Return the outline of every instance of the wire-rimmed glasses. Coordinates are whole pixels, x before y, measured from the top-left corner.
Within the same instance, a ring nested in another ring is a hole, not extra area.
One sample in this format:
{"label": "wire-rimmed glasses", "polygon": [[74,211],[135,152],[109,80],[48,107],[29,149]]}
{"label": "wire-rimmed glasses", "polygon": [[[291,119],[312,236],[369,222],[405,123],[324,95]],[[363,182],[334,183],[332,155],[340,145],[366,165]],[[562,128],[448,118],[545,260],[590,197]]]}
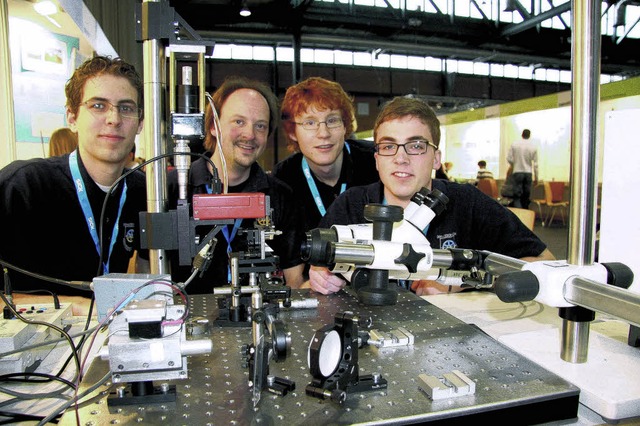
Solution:
{"label": "wire-rimmed glasses", "polygon": [[97,117],[105,116],[107,113],[115,108],[119,115],[124,118],[133,119],[140,119],[142,113],[142,109],[132,102],[125,102],[115,105],[106,100],[98,99],[91,99],[79,104],[86,107],[91,114]]}
{"label": "wire-rimmed glasses", "polygon": [[342,126],[343,122],[342,118],[339,116],[331,116],[324,121],[320,121],[313,119],[307,119],[300,122],[293,122],[296,124],[302,126],[306,130],[317,130],[320,128],[320,124],[324,123],[328,129],[333,129],[338,128]]}

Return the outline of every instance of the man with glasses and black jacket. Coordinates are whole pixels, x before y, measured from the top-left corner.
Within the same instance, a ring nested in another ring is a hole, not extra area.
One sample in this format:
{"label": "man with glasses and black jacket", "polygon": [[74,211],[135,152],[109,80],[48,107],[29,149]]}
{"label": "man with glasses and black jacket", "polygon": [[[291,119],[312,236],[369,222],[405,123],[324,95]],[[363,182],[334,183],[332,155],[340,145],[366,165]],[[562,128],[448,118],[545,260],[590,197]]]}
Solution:
{"label": "man with glasses and black jacket", "polygon": [[291,186],[302,207],[301,212],[305,231],[316,227],[328,208],[341,193],[352,186],[365,185],[379,180],[375,166],[373,145],[370,141],[344,140],[356,130],[356,123],[353,103],[351,99],[339,84],[319,77],[311,77],[287,89],[281,108],[282,112],[283,126],[288,139],[288,148],[295,153],[277,164],[272,174]]}
{"label": "man with glasses and black jacket", "polygon": [[[64,281],[92,281],[95,276],[112,272],[127,272],[129,261],[137,246],[138,212],[146,210],[146,192],[144,174],[132,174],[121,180],[115,188],[109,189],[124,173],[128,155],[143,125],[143,82],[133,66],[119,59],[98,56],[88,60],[77,69],[65,86],[67,100],[66,115],[69,128],[78,135],[78,148],[70,154],[56,157],[13,162],[0,171],[0,259],[24,270]],[[69,296],[69,301],[74,303],[74,312],[81,313],[92,295],[91,291],[76,289],[29,276],[7,267],[9,278],[15,291],[43,290]],[[108,200],[103,214],[103,204],[108,193]],[[34,296],[29,296],[28,303],[35,303]]]}
{"label": "man with glasses and black jacket", "polygon": [[[440,141],[440,123],[432,109],[422,100],[411,97],[397,97],[386,104],[378,116],[374,128],[376,152],[375,159],[381,182],[346,190],[332,205],[320,223],[319,228],[327,228],[334,224],[343,225],[367,223],[364,217],[364,206],[371,203],[395,205],[405,208],[409,203],[412,196],[422,188],[437,189],[446,195],[449,199],[446,209],[432,220],[424,232],[432,248],[443,249],[456,247],[491,251],[527,261],[555,259],[544,243],[534,234],[510,211],[472,186],[431,178],[432,170],[440,166],[441,154],[438,148]],[[309,286],[317,292],[327,294],[339,291],[346,283],[342,278],[329,272],[326,268],[311,266]],[[412,283],[411,288],[419,295],[447,292],[449,287],[430,280],[419,280]]]}

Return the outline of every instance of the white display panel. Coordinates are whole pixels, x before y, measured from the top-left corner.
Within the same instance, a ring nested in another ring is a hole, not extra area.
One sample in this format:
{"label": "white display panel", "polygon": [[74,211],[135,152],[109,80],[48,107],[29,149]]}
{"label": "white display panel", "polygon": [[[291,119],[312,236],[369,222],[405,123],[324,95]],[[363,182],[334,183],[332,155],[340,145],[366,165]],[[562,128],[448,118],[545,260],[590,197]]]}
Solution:
{"label": "white display panel", "polygon": [[640,191],[640,109],[628,109],[630,110],[611,111],[606,114],[604,124],[604,155],[599,248],[599,262],[622,262],[633,269],[635,280],[630,289],[640,293],[640,249],[638,245],[640,241],[640,199],[638,195]]}

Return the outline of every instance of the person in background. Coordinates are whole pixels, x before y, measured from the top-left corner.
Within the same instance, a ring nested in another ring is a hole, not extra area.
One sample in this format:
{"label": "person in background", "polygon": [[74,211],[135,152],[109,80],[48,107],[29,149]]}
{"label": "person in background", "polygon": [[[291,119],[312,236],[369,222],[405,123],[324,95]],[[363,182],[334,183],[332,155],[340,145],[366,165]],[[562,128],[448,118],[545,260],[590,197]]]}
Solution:
{"label": "person in background", "polygon": [[59,156],[73,152],[77,148],[78,142],[77,135],[70,128],[65,127],[54,130],[51,135],[49,142],[49,157]]}
{"label": "person in background", "polygon": [[[275,229],[283,232],[267,243],[279,257],[280,265],[287,285],[297,289],[303,282],[303,272],[304,264],[301,258],[300,249],[304,237],[293,192],[290,187],[278,179],[264,172],[257,162],[264,151],[269,137],[276,126],[278,115],[277,99],[268,86],[263,83],[243,77],[231,76],[226,79],[213,95],[213,102],[220,120],[215,121],[211,105],[207,106],[205,117],[206,134],[204,143],[206,154],[214,163],[219,176],[228,175],[228,193],[251,193],[262,192],[269,196],[273,222]],[[204,275],[193,280],[186,289],[191,294],[210,293],[215,286],[226,286],[230,277],[229,272],[228,252],[246,251],[246,239],[237,234],[239,229],[254,229],[254,219],[236,220],[234,225],[229,225],[217,234],[218,242],[214,250],[212,263]],[[188,193],[189,200],[194,194],[213,193],[213,166],[202,157],[193,162],[189,172]],[[177,256],[172,256],[172,276],[175,281],[184,281],[191,273],[191,267],[177,266]],[[168,176],[170,205],[176,207],[178,199],[177,172],[173,171]],[[226,167],[217,151],[220,145]]]}
{"label": "person in background", "polygon": [[522,194],[513,200],[513,207],[528,209],[531,199],[532,184],[536,185],[538,178],[538,160],[536,143],[530,139],[532,132],[528,129],[524,129],[522,133],[522,138],[511,145],[507,157],[507,162],[510,164],[507,172],[507,178],[513,173],[512,180],[515,187],[515,192]]}
{"label": "person in background", "polygon": [[444,162],[444,169],[447,176],[450,181],[454,181],[454,179],[452,175],[451,174],[454,164],[451,162]]}
{"label": "person in background", "polygon": [[[123,174],[128,155],[143,125],[143,83],[135,68],[121,59],[97,56],[82,63],[66,84],[66,117],[70,127],[78,136],[78,149],[70,154],[41,159],[15,161],[0,171],[0,259],[25,270],[61,280],[90,282],[99,274],[111,272],[127,272],[129,261],[137,245],[138,212],[146,210],[146,190],[144,176],[130,175],[110,191],[103,216],[102,209],[109,189]],[[14,291],[44,290],[68,296],[76,314],[86,309],[92,293],[28,276],[5,265]],[[16,295],[16,302],[39,303],[44,297]],[[101,224],[102,238],[97,235]]]}
{"label": "person in background", "polygon": [[493,179],[494,177],[491,171],[487,170],[486,167],[487,164],[485,160],[479,160],[477,164],[479,169],[477,172],[476,180],[477,179],[489,178]]}
{"label": "person in background", "polygon": [[136,145],[134,144],[130,152],[127,157],[127,163],[125,167],[125,168],[130,169],[131,169],[137,166],[141,163],[137,157],[136,156]]}
{"label": "person in background", "polygon": [[[432,220],[424,232],[432,248],[443,249],[459,247],[471,249],[486,250],[529,261],[554,259],[553,255],[539,238],[523,225],[519,218],[494,200],[476,189],[473,185],[459,184],[445,180],[431,179],[432,170],[440,165],[440,123],[432,109],[421,99],[410,97],[397,97],[386,104],[378,116],[374,128],[374,137],[376,144],[376,162],[381,182],[349,189],[334,202],[319,225],[323,229],[335,224],[342,225],[366,223],[364,216],[364,206],[371,203],[395,205],[405,208],[409,203],[412,196],[422,188],[437,189],[446,195],[449,199],[446,209]],[[322,267],[311,266],[309,286],[315,291],[325,294],[337,292],[347,283],[339,276]],[[417,295],[434,294],[451,291],[452,288],[427,279],[412,282],[411,288]]]}
{"label": "person in background", "polygon": [[449,180],[449,177],[446,172],[444,164],[440,164],[440,166],[436,168],[435,173],[435,177],[436,179]]}
{"label": "person in background", "polygon": [[436,167],[435,178],[438,179],[442,179],[452,181],[454,181],[454,179],[450,174],[450,172],[453,167],[453,163],[451,162],[445,162],[440,164],[440,165],[437,169]]}
{"label": "person in background", "polygon": [[318,77],[312,77],[288,88],[281,107],[284,130],[288,139],[288,149],[294,153],[274,166],[273,175],[285,182],[292,188],[302,206],[302,214],[305,231],[316,227],[323,215],[336,198],[349,187],[368,184],[378,180],[378,174],[375,166],[373,142],[344,139],[357,129],[352,100],[338,83]]}

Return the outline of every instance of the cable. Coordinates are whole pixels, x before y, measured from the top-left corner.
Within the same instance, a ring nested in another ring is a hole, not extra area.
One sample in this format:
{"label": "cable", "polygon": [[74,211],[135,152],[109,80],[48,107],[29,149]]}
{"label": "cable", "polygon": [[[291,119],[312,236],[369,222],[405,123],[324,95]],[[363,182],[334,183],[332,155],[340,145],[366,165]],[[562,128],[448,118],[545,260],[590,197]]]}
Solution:
{"label": "cable", "polygon": [[[204,158],[207,161],[212,165],[214,180],[218,180],[219,179],[215,165],[206,155],[192,152],[183,152],[185,153],[162,154],[147,160],[122,174],[111,186],[106,192],[100,215],[98,235],[99,235],[99,262],[96,276],[102,275],[104,254],[103,247],[103,229],[104,219],[108,202],[111,194],[121,181],[131,174],[140,169],[153,162],[176,155],[186,155]],[[119,226],[115,222],[113,226]]]}
{"label": "cable", "polygon": [[[89,333],[87,331],[90,325],[92,314],[93,309],[95,302],[95,298],[92,296],[89,308],[87,315],[87,320],[85,324],[83,332],[77,334],[82,336],[76,347],[76,351],[81,352],[82,347],[86,341],[86,337]],[[59,376],[63,373],[73,357],[73,353],[69,355],[69,356],[65,362],[56,375]]]}
{"label": "cable", "polygon": [[91,282],[83,281],[69,281],[51,277],[44,275],[36,273],[31,272],[14,265],[0,258],[0,265],[9,269],[11,269],[21,273],[25,275],[45,281],[70,287],[77,289],[86,290],[91,290]]}
{"label": "cable", "polygon": [[10,309],[16,317],[25,323],[35,325],[42,325],[53,329],[58,332],[69,342],[75,362],[77,370],[77,375],[79,376],[81,371],[80,368],[80,361],[75,345],[70,337],[67,332],[56,326],[52,324],[46,322],[26,319],[20,315],[14,307],[10,305],[4,293],[0,293],[0,297],[3,301]]}
{"label": "cable", "polygon": [[[60,302],[59,298],[57,294],[51,291],[43,289],[38,289],[40,290],[30,290],[12,291],[13,294],[27,294],[46,293],[52,296],[54,307],[54,309],[60,309]],[[6,289],[5,291],[5,296],[6,294]]]}
{"label": "cable", "polygon": [[[5,381],[9,382],[13,381],[17,382],[38,383],[42,383],[48,381],[58,381],[74,389],[75,389],[75,385],[71,382],[58,376],[54,376],[44,373],[30,372],[32,373],[23,372],[18,373],[12,373],[8,374],[0,375],[0,381]],[[35,381],[26,379],[26,377],[40,377],[45,378],[48,380],[40,381]],[[25,377],[25,379],[19,380],[15,379],[18,377]]]}
{"label": "cable", "polygon": [[[175,155],[188,155],[203,158],[212,165],[214,180],[219,180],[218,171],[211,159],[203,154],[191,152],[187,153],[161,154],[146,161],[129,170],[119,177],[109,189],[105,195],[101,212],[99,224],[99,243],[100,249],[98,270],[96,276],[102,275],[103,259],[103,225],[105,212],[109,197],[120,181],[136,171],[155,161]],[[44,281],[66,286],[76,289],[92,291],[92,281],[68,280],[64,280],[37,273],[31,272],[0,258],[0,264],[3,268],[7,268],[28,276]]]}
{"label": "cable", "polygon": [[0,411],[0,417],[8,417],[11,419],[7,420],[0,421],[0,425],[13,425],[19,422],[32,421],[40,420],[44,417],[40,416],[20,413],[15,413],[4,411]]}
{"label": "cable", "polygon": [[[77,404],[79,400],[90,394],[98,388],[109,380],[111,376],[110,372],[107,372],[100,380],[80,394],[79,394],[74,398],[68,401],[63,403],[56,408],[51,414],[41,420],[38,424],[38,426],[43,426],[50,421],[56,417],[60,415],[68,408],[73,404]],[[80,424],[79,422],[78,413],[76,412],[77,423]]]}
{"label": "cable", "polygon": [[42,393],[27,393],[19,392],[12,390],[0,387],[0,392],[16,397],[16,399],[25,400],[38,399],[42,398],[43,399],[55,398],[64,399],[69,399],[70,396],[60,394],[60,391],[54,391]]}
{"label": "cable", "polygon": [[[216,133],[216,141],[218,157],[220,158],[223,178],[223,193],[228,193],[228,175],[226,161],[222,147],[222,142],[221,127],[218,114],[210,94],[206,92],[206,96],[208,100],[213,114],[214,126]],[[215,170],[215,165],[213,167]]]}

